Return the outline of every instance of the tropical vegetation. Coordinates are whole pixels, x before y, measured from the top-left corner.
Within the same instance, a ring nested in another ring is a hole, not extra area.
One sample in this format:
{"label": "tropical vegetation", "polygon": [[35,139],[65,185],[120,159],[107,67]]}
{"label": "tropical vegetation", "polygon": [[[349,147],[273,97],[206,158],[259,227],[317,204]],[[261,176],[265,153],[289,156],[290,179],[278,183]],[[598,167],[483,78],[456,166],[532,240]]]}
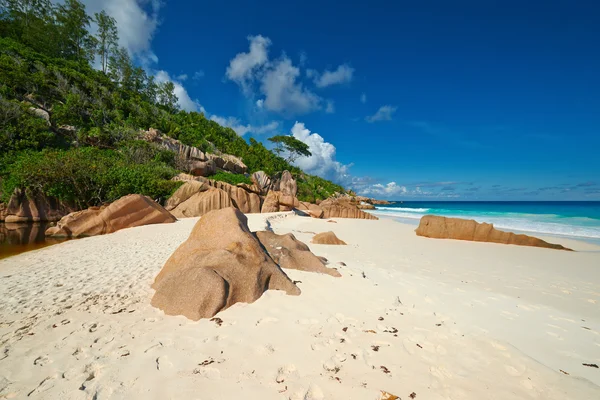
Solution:
{"label": "tropical vegetation", "polygon": [[[48,0],[0,0],[0,197],[5,202],[16,188],[42,193],[83,207],[107,202],[129,193],[139,193],[158,198],[168,197],[179,185],[170,179],[179,172],[175,154],[139,140],[139,132],[153,128],[186,144],[208,152],[222,152],[239,156],[252,172],[262,170],[271,176],[287,169],[298,179],[299,199],[313,201],[325,198],[336,192],[342,192],[343,188],[324,179],[307,174],[291,164],[298,156],[309,155],[308,146],[283,135],[271,140],[278,145],[274,153],[252,138],[247,141],[230,128],[221,126],[198,112],[189,112],[179,109],[174,84],[167,80],[160,81],[135,64],[126,49],[117,47],[119,36],[116,21],[105,12],[88,15],[82,2],[78,0],[65,0],[57,5]],[[218,172],[213,178],[233,183],[249,182],[247,177]],[[96,35],[90,33],[91,23],[97,24]]]}

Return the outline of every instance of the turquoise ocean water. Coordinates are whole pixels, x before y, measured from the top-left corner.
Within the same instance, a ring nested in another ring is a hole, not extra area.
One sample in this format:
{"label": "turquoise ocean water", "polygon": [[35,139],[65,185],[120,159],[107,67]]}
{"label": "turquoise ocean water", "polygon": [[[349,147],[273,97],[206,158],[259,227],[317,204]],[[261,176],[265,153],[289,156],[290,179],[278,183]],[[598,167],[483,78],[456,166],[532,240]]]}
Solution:
{"label": "turquoise ocean water", "polygon": [[390,217],[407,223],[418,224],[418,220],[425,215],[430,214],[461,218],[473,219],[479,222],[493,223],[496,228],[523,233],[570,237],[600,244],[600,202],[453,202],[431,201],[424,202],[406,201],[390,205],[380,206],[372,213],[381,217]]}

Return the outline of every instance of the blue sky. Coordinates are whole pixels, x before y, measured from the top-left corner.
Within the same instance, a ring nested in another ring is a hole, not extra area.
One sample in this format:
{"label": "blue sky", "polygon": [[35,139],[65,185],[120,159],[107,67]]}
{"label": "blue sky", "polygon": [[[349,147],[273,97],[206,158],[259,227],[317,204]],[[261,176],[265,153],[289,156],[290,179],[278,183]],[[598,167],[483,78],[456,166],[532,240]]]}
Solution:
{"label": "blue sky", "polygon": [[182,108],[206,112],[206,116],[235,129],[241,135],[264,141],[274,134],[292,134],[310,145],[314,157],[298,161],[300,167],[375,197],[399,199],[476,200],[600,200],[600,3],[592,1],[446,1],[358,2],[306,1],[296,3],[276,1],[249,2],[245,1],[200,2],[188,1],[85,0],[92,12],[103,7],[118,20],[122,34],[121,41],[147,70],[176,83]]}

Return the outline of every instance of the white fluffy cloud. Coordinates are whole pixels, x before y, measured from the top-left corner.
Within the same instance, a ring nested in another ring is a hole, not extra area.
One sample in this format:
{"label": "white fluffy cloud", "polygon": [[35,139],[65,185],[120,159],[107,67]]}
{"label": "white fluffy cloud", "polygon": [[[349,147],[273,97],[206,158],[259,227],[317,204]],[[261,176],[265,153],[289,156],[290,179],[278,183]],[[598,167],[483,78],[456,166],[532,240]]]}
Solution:
{"label": "white fluffy cloud", "polygon": [[359,190],[358,193],[362,195],[369,196],[378,196],[387,197],[399,194],[406,194],[408,191],[406,187],[398,185],[396,182],[389,182],[388,184],[384,185],[380,183],[365,187]]}
{"label": "white fluffy cloud", "polygon": [[[116,20],[119,32],[119,45],[126,48],[130,54],[137,58],[143,66],[147,66],[157,62],[158,58],[151,49],[151,45],[154,35],[159,24],[159,13],[162,3],[160,0],[82,0],[86,7],[87,12],[91,15],[104,9],[106,12]],[[92,26],[92,30],[97,29]]]}
{"label": "white fluffy cloud", "polygon": [[245,125],[241,123],[240,119],[233,117],[224,117],[213,115],[209,117],[212,120],[223,126],[229,127],[235,131],[238,135],[242,136],[247,133],[262,134],[275,131],[279,127],[279,123],[277,121],[273,121],[265,125],[259,125],[257,126],[249,124]]}
{"label": "white fluffy cloud", "polygon": [[372,123],[372,122],[383,121],[387,121],[392,120],[392,117],[398,108],[390,105],[384,105],[379,108],[379,109],[374,115],[366,117],[366,121]]}
{"label": "white fluffy cloud", "polygon": [[[248,37],[249,43],[249,51],[238,53],[230,62],[226,72],[226,78],[238,84],[248,97],[263,97],[255,103],[261,108],[288,116],[301,115],[317,110],[334,111],[333,102],[329,103],[316,94],[302,82],[302,73],[300,67],[293,64],[292,60],[284,54],[279,58],[270,60],[268,52],[272,41],[268,38],[259,35]],[[354,69],[344,63],[333,71],[325,71],[322,75],[313,70],[306,70],[306,76],[314,80],[316,86],[322,87],[351,81]],[[304,65],[306,58],[302,55],[300,66]]]}
{"label": "white fluffy cloud", "polygon": [[325,141],[323,137],[316,133],[312,133],[309,129],[306,128],[304,123],[296,122],[292,128],[291,132],[293,137],[307,144],[312,155],[309,157],[300,157],[295,162],[296,165],[308,173],[320,176],[343,184],[348,182],[350,178],[349,173],[350,165],[344,165],[335,160],[336,150],[334,145]]}
{"label": "white fluffy cloud", "polygon": [[300,74],[300,70],[292,64],[291,60],[285,56],[270,64],[272,64],[264,73],[261,79],[260,91],[265,95],[264,103],[264,107],[271,111],[278,112],[285,115],[289,115],[304,114],[321,108],[322,99],[318,96],[306,88],[297,80]]}
{"label": "white fluffy cloud", "polygon": [[249,36],[250,47],[248,52],[244,53],[239,53],[231,60],[226,72],[227,78],[239,84],[246,92],[250,90],[251,81],[255,78],[255,75],[260,68],[268,62],[268,49],[271,43],[270,39],[259,35],[257,36]]}
{"label": "white fluffy cloud", "polygon": [[178,98],[178,104],[180,108],[186,111],[197,111],[204,112],[203,108],[197,100],[192,100],[187,91],[179,80],[170,77],[170,75],[165,71],[162,70],[155,73],[155,78],[157,83],[161,83],[170,81],[173,82],[175,88],[174,91],[175,94]]}
{"label": "white fluffy cloud", "polygon": [[336,70],[332,71],[327,70],[320,75],[313,71],[311,71],[310,75],[314,76],[314,82],[317,87],[322,88],[333,85],[338,84],[348,83],[352,81],[354,70],[355,69],[346,64],[341,64]]}

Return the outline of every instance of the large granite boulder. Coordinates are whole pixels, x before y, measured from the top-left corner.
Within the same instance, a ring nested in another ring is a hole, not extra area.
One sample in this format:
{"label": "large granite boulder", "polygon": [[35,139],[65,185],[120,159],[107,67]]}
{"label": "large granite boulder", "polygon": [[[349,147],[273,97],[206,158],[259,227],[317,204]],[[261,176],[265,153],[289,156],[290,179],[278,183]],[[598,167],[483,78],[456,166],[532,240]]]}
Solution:
{"label": "large granite boulder", "polygon": [[365,212],[359,209],[356,204],[352,202],[349,198],[342,197],[340,198],[330,198],[323,201],[318,205],[324,212],[323,218],[329,219],[330,218],[347,218],[362,219],[377,220],[378,218],[371,214]]}
{"label": "large granite boulder", "polygon": [[190,177],[189,175],[181,174],[176,179],[186,182],[166,201],[166,209],[172,212],[177,218],[190,217],[197,217],[205,214],[210,211],[231,207],[235,207],[244,213],[260,213],[261,207],[261,198],[255,193],[247,191],[242,187],[236,186],[223,182],[208,179],[201,177]]}
{"label": "large granite boulder", "polygon": [[256,235],[260,242],[265,248],[274,261],[282,268],[287,269],[292,269],[327,274],[336,277],[342,276],[337,270],[326,267],[324,259],[314,255],[306,244],[296,239],[294,235],[290,233],[282,235],[267,231],[257,231]]}
{"label": "large granite boulder", "polygon": [[115,232],[122,229],[152,224],[176,222],[176,218],[161,206],[148,197],[137,194],[132,194],[123,197],[106,206],[89,208],[89,209],[72,213],[62,218],[55,227],[49,228],[46,232],[46,236],[63,237],[80,237],[106,234]]}
{"label": "large granite boulder", "polygon": [[0,206],[0,221],[4,221],[8,223],[33,222],[58,221],[64,216],[73,211],[74,208],[60,201],[55,198],[46,196],[42,194],[29,193],[24,190],[16,189],[10,198],[7,204]]}
{"label": "large granite boulder", "polygon": [[251,179],[254,184],[260,191],[258,194],[263,195],[267,195],[267,194],[271,188],[271,179],[266,173],[262,171],[258,171],[251,175]]}
{"label": "large granite boulder", "polygon": [[267,213],[285,211],[290,211],[294,209],[299,207],[300,203],[296,197],[284,195],[279,191],[275,191],[271,190],[268,193],[262,205],[261,212],[263,213]]}
{"label": "large granite boulder", "polygon": [[558,244],[552,244],[531,236],[498,230],[493,227],[493,224],[481,223],[471,220],[431,215],[427,215],[421,218],[420,223],[416,231],[417,235],[432,238],[447,239],[451,239],[508,244],[539,247],[572,251]]}
{"label": "large granite boulder", "polygon": [[199,191],[193,194],[183,202],[174,207],[171,212],[176,218],[186,218],[202,216],[212,211],[232,207],[234,206],[228,194],[222,190],[211,187],[209,187],[205,190]]}
{"label": "large granite boulder", "polygon": [[346,243],[338,238],[335,234],[334,232],[330,231],[328,232],[320,233],[315,235],[312,240],[311,243],[317,244],[334,245],[346,245]]}
{"label": "large granite boulder", "polygon": [[210,180],[204,180],[212,187],[225,191],[230,197],[234,206],[244,213],[261,213],[261,201],[259,195],[253,192],[246,191],[243,187],[235,186],[225,182]]}
{"label": "large granite boulder", "polygon": [[249,230],[246,217],[238,210],[233,207],[207,213],[196,224],[189,237],[173,254],[167,261],[155,279],[153,286],[156,291],[151,301],[152,305],[162,310],[168,315],[182,315],[193,320],[210,317],[238,302],[253,303],[267,290],[282,290],[291,295],[300,295],[300,290],[275,263],[268,255],[254,235]]}
{"label": "large granite boulder", "polygon": [[299,207],[298,205],[297,209],[310,216],[318,219],[323,218],[324,213],[323,209],[319,206],[318,205],[306,202],[299,202]]}
{"label": "large granite boulder", "polygon": [[261,213],[266,213],[279,212],[279,199],[278,192],[273,191],[269,191],[264,201],[262,206]]}

